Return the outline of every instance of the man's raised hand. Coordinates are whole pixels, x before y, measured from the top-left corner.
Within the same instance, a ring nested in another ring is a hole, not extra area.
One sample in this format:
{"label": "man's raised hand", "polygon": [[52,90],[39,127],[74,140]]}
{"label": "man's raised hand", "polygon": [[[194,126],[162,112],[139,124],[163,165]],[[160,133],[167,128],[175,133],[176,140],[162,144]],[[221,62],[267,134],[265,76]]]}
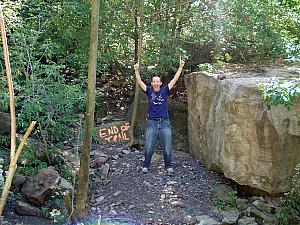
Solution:
{"label": "man's raised hand", "polygon": [[185,64],[185,61],[180,59],[180,62],[179,67],[183,68]]}
{"label": "man's raised hand", "polygon": [[145,84],[141,79],[139,68],[140,69],[139,63],[136,63],[134,66],[135,73],[136,77],[136,80],[137,82],[144,92],[146,92],[146,86]]}
{"label": "man's raised hand", "polygon": [[168,85],[169,89],[170,90],[171,90],[179,78],[180,75],[185,64],[185,61],[180,58],[179,67],[175,75],[174,74],[174,78],[170,81]]}
{"label": "man's raised hand", "polygon": [[134,70],[139,70],[139,63],[136,63],[134,66]]}

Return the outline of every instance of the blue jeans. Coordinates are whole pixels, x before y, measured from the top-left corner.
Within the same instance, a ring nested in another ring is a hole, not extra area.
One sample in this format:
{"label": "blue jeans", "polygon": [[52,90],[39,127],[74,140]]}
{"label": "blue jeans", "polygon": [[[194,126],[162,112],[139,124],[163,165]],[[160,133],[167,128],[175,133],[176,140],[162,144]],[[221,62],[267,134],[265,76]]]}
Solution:
{"label": "blue jeans", "polygon": [[155,120],[151,120],[149,119],[147,120],[148,124],[146,131],[145,153],[145,159],[143,165],[143,167],[147,167],[147,169],[150,165],[151,159],[155,149],[158,140],[163,150],[163,154],[165,166],[166,169],[171,167],[172,149],[172,134],[171,125],[169,119]]}

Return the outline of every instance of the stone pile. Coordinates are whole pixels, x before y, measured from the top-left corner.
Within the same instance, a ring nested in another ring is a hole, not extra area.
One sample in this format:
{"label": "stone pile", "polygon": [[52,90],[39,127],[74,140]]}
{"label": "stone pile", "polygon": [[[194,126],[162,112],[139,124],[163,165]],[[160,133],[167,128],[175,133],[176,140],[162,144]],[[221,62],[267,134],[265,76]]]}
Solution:
{"label": "stone pile", "polygon": [[184,224],[195,225],[271,225],[276,224],[276,217],[275,213],[282,199],[278,197],[274,198],[253,196],[248,198],[237,198],[233,198],[234,190],[229,186],[225,185],[221,185],[216,188],[214,197],[216,206],[217,208],[221,208],[223,209],[218,209],[218,213],[222,216],[218,219],[206,215],[190,216],[186,216],[183,221]]}
{"label": "stone pile", "polygon": [[12,188],[15,192],[19,192],[23,195],[23,200],[18,200],[15,206],[15,210],[17,214],[25,216],[42,216],[43,214],[41,209],[45,204],[46,199],[52,194],[56,191],[62,192],[66,190],[72,190],[72,185],[67,181],[59,175],[55,168],[50,166],[51,167],[41,169],[37,175],[26,178],[26,177],[16,174],[15,173],[14,179],[12,184]]}

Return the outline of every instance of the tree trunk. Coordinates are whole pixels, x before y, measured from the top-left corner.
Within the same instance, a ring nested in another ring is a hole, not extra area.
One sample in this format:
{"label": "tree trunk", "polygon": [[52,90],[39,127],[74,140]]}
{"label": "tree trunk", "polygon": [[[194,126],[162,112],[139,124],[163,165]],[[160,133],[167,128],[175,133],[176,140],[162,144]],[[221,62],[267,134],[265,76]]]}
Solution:
{"label": "tree trunk", "polygon": [[6,34],[4,21],[1,4],[0,6],[0,23],[2,39],[4,55],[5,65],[6,69],[7,81],[9,91],[10,103],[10,117],[11,133],[10,131],[11,139],[11,150],[10,154],[11,162],[13,159],[15,154],[16,146],[16,123],[15,114],[14,95],[13,84],[11,75],[11,71],[9,59],[9,55]]}
{"label": "tree trunk", "polygon": [[[129,133],[130,131],[130,141],[128,144],[129,147],[133,147],[133,146],[135,143],[134,134],[134,130],[137,114],[137,108],[139,100],[139,85],[136,81],[135,86],[135,96],[134,100],[133,109],[131,120],[130,128]],[[138,52],[137,56],[140,67],[141,69],[141,61],[142,45],[143,33],[144,15],[144,0],[141,0],[140,3],[140,27],[138,43]]]}
{"label": "tree trunk", "polygon": [[139,41],[138,25],[138,20],[137,15],[138,17],[137,13],[138,14],[137,10],[135,10],[134,25],[135,23],[134,36],[134,47],[135,45],[134,52],[134,57],[135,63],[137,63],[139,59],[138,56],[138,51],[139,43],[138,39]]}
{"label": "tree trunk", "polygon": [[90,156],[90,150],[92,139],[92,133],[94,125],[95,98],[96,67],[97,61],[98,32],[99,28],[99,16],[100,0],[93,0],[92,3],[91,29],[90,36],[89,59],[88,78],[88,85],[87,106],[84,136],[83,147],[80,160],[80,166],[78,182],[77,191],[77,199],[76,206],[78,218],[82,219],[87,216],[89,208],[88,205],[88,194],[89,178]]}

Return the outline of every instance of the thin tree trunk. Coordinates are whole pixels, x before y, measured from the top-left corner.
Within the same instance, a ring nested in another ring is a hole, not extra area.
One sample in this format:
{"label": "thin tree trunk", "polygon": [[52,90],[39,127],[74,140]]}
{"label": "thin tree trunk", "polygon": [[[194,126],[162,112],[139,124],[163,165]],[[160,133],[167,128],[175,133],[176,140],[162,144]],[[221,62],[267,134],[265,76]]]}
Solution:
{"label": "thin tree trunk", "polygon": [[4,55],[5,65],[6,69],[7,81],[9,91],[10,105],[10,117],[11,133],[10,131],[11,137],[11,149],[10,154],[11,162],[13,159],[15,154],[16,146],[16,123],[15,112],[14,97],[14,93],[12,80],[10,64],[9,59],[9,54],[8,50],[6,34],[5,30],[5,26],[1,4],[0,6],[0,23],[2,39]]}
{"label": "thin tree trunk", "polygon": [[[129,147],[133,147],[133,146],[135,142],[134,135],[134,131],[137,114],[137,108],[139,100],[139,85],[136,81],[135,86],[135,96],[134,101],[132,114],[130,128],[130,141],[128,144]],[[138,43],[138,52],[137,56],[140,67],[138,68],[141,68],[141,62],[142,44],[143,35],[144,15],[144,0],[141,0],[140,3],[140,27]]]}
{"label": "thin tree trunk", "polygon": [[88,85],[87,108],[86,115],[84,136],[83,147],[80,160],[80,166],[78,182],[77,191],[77,200],[76,204],[77,214],[80,219],[86,217],[88,213],[88,196],[89,178],[90,156],[90,150],[92,139],[92,133],[94,125],[95,98],[96,67],[97,61],[98,32],[99,28],[99,16],[100,0],[93,0],[92,3],[91,29],[90,36],[89,59],[88,78]]}
{"label": "thin tree trunk", "polygon": [[5,183],[3,189],[0,201],[0,216],[1,216],[5,205],[7,200],[8,195],[11,185],[14,175],[16,167],[17,161],[20,155],[24,145],[30,134],[36,124],[36,121],[33,121],[27,130],[21,141],[16,153],[12,160],[11,160],[8,172]]}
{"label": "thin tree trunk", "polygon": [[139,41],[138,23],[137,15],[138,15],[137,9],[135,9],[135,13],[134,22],[135,26],[134,33],[134,57],[135,63],[137,63],[139,58],[138,57]]}

